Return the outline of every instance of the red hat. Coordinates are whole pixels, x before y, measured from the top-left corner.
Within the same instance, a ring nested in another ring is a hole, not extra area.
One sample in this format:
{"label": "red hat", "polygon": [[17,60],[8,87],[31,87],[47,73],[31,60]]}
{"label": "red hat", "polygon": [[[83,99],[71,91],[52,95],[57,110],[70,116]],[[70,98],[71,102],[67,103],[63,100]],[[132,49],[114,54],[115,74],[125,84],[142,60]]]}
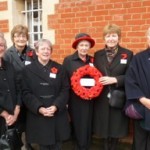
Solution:
{"label": "red hat", "polygon": [[83,41],[84,40],[88,41],[88,43],[89,41],[91,45],[91,49],[95,44],[94,38],[93,40],[88,34],[84,33],[80,33],[76,35],[75,40],[72,45],[72,48],[76,49],[77,46],[79,42]]}

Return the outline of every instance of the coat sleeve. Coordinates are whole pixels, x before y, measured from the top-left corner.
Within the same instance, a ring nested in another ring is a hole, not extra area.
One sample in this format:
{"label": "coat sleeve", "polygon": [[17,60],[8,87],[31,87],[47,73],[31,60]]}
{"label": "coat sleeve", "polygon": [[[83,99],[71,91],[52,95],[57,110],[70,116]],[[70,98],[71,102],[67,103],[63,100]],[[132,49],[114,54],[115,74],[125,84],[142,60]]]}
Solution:
{"label": "coat sleeve", "polygon": [[58,92],[58,95],[55,100],[53,104],[54,105],[58,108],[59,111],[64,110],[62,109],[66,108],[67,103],[69,98],[69,88],[70,90],[69,81],[65,70],[62,66],[61,73],[62,71],[61,76],[61,85]]}
{"label": "coat sleeve", "polygon": [[31,89],[29,85],[29,81],[30,82],[26,73],[26,72],[25,68],[22,72],[22,78],[23,76],[22,80],[22,84],[21,82],[22,86],[22,90],[23,102],[28,109],[29,110],[33,113],[35,114],[39,114],[39,108],[43,106],[43,105],[32,93]]}
{"label": "coat sleeve", "polygon": [[134,57],[127,71],[125,78],[125,88],[127,99],[128,100],[138,100],[139,98],[144,96],[144,93],[142,92],[142,88],[141,90],[139,83],[140,85],[140,79],[138,75],[138,73],[139,67],[138,67],[136,58]]}

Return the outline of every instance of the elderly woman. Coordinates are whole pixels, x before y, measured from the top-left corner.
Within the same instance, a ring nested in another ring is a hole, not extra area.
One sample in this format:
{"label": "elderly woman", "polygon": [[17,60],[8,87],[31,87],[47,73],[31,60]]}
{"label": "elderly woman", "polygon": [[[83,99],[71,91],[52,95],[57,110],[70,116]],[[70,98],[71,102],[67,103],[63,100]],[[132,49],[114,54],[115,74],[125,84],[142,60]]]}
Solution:
{"label": "elderly woman", "polygon": [[[0,36],[0,136],[3,134],[6,129],[6,126],[8,126],[8,128],[13,128],[13,127],[17,121],[18,116],[20,111],[20,108],[19,99],[17,99],[17,91],[18,87],[15,71],[12,65],[3,59],[6,49],[6,41],[3,36]],[[21,145],[15,145],[17,146],[13,149],[20,150],[21,150]]]}
{"label": "elderly woman", "polygon": [[[87,100],[79,96],[71,89],[70,93],[70,97],[68,107],[71,119],[72,127],[73,131],[73,135],[75,143],[75,150],[88,150],[90,146],[91,137],[92,117],[93,105],[93,101],[91,100]],[[75,50],[75,52],[71,55],[66,57],[64,60],[63,64],[66,69],[68,76],[70,80],[74,73],[75,72],[82,67],[88,65],[93,64],[93,59],[92,57],[88,55],[89,50],[95,45],[95,41],[89,35],[85,33],[80,33],[76,35],[75,40],[72,45],[72,46]],[[88,85],[83,85],[86,86]]]}
{"label": "elderly woman", "polygon": [[[110,24],[105,26],[103,32],[103,36],[105,43],[105,47],[101,50],[99,50],[95,53],[94,58],[94,65],[102,72],[103,76],[103,77],[100,78],[99,82],[104,85],[104,88],[100,96],[95,100],[94,105],[94,109],[93,130],[94,134],[98,136],[103,139],[103,150],[117,150],[117,147],[118,139],[123,137],[127,135],[128,133],[128,119],[125,115],[123,111],[123,106],[125,99],[123,96],[118,96],[124,94],[124,80],[126,71],[132,58],[133,54],[131,51],[124,48],[119,45],[119,41],[121,37],[121,32],[120,27],[114,24]],[[114,100],[114,98],[116,102],[115,105],[112,105],[111,100],[115,101]],[[122,102],[121,106],[120,104],[118,105],[119,101],[123,101]],[[117,89],[117,93],[115,95],[114,93]]]}
{"label": "elderly woman", "polygon": [[38,144],[41,150],[61,150],[61,142],[69,138],[70,131],[67,110],[66,106],[68,101],[69,91],[69,83],[65,72],[63,67],[59,64],[51,59],[52,49],[52,45],[50,41],[46,39],[41,39],[36,43],[35,48],[37,59],[31,64],[25,67],[23,73],[23,100],[27,108],[27,117],[26,134],[28,143],[34,143]]}
{"label": "elderly woman", "polygon": [[12,45],[7,51],[5,55],[5,58],[14,65],[15,68],[18,72],[21,71],[24,66],[30,64],[32,61],[34,57],[34,53],[33,49],[29,46],[27,45],[28,39],[29,41],[28,28],[25,26],[21,25],[18,25],[14,26],[14,27],[11,32],[11,39],[13,43],[13,47]]}
{"label": "elderly woman", "polygon": [[[29,41],[28,28],[26,26],[20,25],[15,25],[11,32],[11,39],[13,43],[13,47],[12,45],[7,51],[5,55],[5,60],[9,61],[14,67],[17,73],[19,83],[22,83],[20,82],[22,78],[21,76],[21,72],[24,67],[32,62],[35,58],[35,54],[33,49],[31,49],[31,47],[27,45],[28,39]],[[25,120],[26,116],[25,115],[26,111],[23,105],[22,104],[21,111],[19,118],[19,122],[18,126],[21,133],[22,132],[25,130],[25,127],[24,127],[26,123]],[[27,150],[32,150],[33,148],[28,144],[26,144],[26,146]],[[20,103],[22,103],[21,93],[19,99],[20,99]],[[21,86],[20,88],[20,94],[21,92]]]}
{"label": "elderly woman", "polygon": [[[149,79],[150,75],[150,27],[147,32],[147,39],[148,47],[143,51],[139,53],[134,56],[132,61],[127,72],[126,77],[125,84],[126,90],[127,102],[132,103],[137,103],[141,105],[144,110],[144,117],[142,113],[143,119],[139,120],[134,120],[134,135],[133,146],[133,150],[149,150],[150,148],[150,77]],[[137,111],[142,112],[137,109]]]}

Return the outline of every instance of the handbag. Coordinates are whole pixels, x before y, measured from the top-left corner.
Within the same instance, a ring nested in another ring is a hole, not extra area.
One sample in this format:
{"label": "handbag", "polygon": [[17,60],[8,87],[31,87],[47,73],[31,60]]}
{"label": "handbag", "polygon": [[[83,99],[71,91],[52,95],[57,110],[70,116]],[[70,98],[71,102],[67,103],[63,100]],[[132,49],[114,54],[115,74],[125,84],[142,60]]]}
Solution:
{"label": "handbag", "polygon": [[144,108],[141,104],[137,103],[132,103],[126,107],[125,110],[125,114],[129,117],[133,119],[143,119],[144,117]]}
{"label": "handbag", "polygon": [[10,128],[10,130],[6,124],[6,132],[5,130],[4,134],[1,135],[0,142],[0,150],[15,150],[22,147],[23,145],[20,134],[18,131],[14,126],[14,128]]}
{"label": "handbag", "polygon": [[125,92],[122,90],[114,90],[110,92],[112,93],[111,94],[109,100],[109,104],[111,107],[118,108],[123,108],[125,103],[126,95],[125,97]]}

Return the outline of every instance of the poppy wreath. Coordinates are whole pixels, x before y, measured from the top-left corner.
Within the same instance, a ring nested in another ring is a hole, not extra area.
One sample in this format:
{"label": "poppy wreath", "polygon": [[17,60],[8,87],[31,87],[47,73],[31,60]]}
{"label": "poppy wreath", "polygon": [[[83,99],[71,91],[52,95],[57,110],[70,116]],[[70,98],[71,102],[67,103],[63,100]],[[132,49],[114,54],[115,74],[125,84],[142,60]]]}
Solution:
{"label": "poppy wreath", "polygon": [[[99,82],[99,78],[103,75],[102,74],[99,70],[94,67],[89,65],[85,65],[85,66],[78,68],[73,74],[71,78],[71,84],[72,88],[76,95],[80,96],[82,99],[87,100],[91,100],[96,97],[99,96],[102,91],[103,87],[103,85]],[[92,77],[95,81],[95,86],[93,86],[89,88],[87,88],[83,86],[81,86],[80,81],[81,78],[85,76],[89,76]]]}

